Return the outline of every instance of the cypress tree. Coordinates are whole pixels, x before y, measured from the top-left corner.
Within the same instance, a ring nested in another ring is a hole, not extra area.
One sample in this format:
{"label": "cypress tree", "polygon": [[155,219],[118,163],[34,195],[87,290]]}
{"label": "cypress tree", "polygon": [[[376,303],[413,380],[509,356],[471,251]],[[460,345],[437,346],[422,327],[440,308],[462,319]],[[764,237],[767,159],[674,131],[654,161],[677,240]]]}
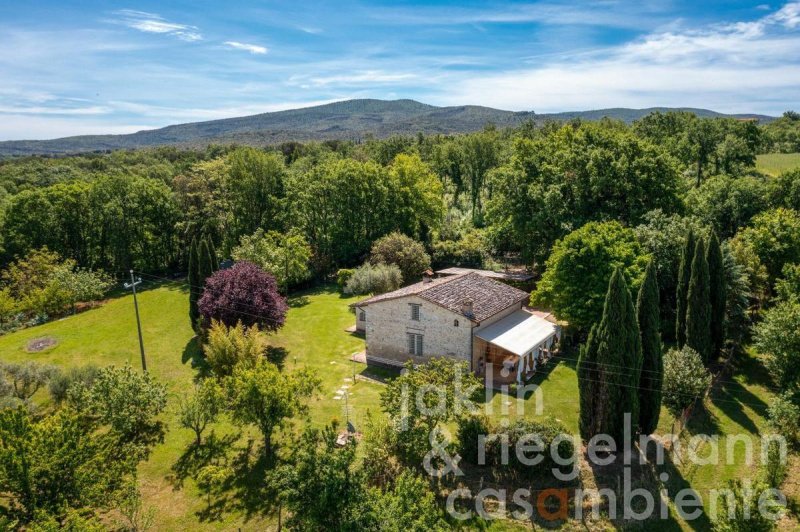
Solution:
{"label": "cypress tree", "polygon": [[639,393],[639,427],[642,434],[652,434],[657,427],[661,405],[661,392],[663,377],[663,363],[660,333],[659,302],[659,292],[654,261],[650,260],[645,272],[645,276],[637,297],[637,319],[641,336],[642,354],[642,364]]}
{"label": "cypress tree", "polygon": [[212,258],[207,237],[203,238],[198,245],[197,251],[198,255],[199,287],[199,291],[201,298],[205,285],[206,280],[214,273]]}
{"label": "cypress tree", "polygon": [[676,341],[679,349],[685,344],[687,299],[689,282],[691,275],[691,267],[696,245],[696,241],[694,233],[691,228],[687,235],[685,243],[683,248],[679,267],[676,300],[677,300],[676,321]]}
{"label": "cypress tree", "polygon": [[686,325],[686,345],[694,349],[699,353],[706,364],[709,362],[712,349],[711,334],[711,309],[709,291],[709,270],[705,252],[706,248],[704,240],[700,239],[697,243],[693,260],[687,300]]}
{"label": "cypress tree", "polygon": [[577,367],[580,414],[579,425],[580,434],[583,440],[587,441],[597,432],[596,421],[597,416],[594,409],[598,402],[595,400],[599,381],[596,364],[597,350],[597,325],[595,324],[591,329],[586,343],[581,346]]}
{"label": "cypress tree", "polygon": [[725,337],[726,296],[725,277],[722,250],[716,233],[712,232],[706,253],[709,272],[709,297],[710,301],[712,356],[715,360],[719,356],[724,345]]}
{"label": "cypress tree", "polygon": [[197,326],[199,315],[198,303],[199,297],[198,287],[199,285],[199,274],[198,261],[197,244],[196,239],[193,238],[190,244],[188,252],[188,277],[187,279],[189,287],[189,314],[191,325],[194,330]]}
{"label": "cypress tree", "polygon": [[[586,440],[599,433],[609,434],[619,446],[624,440],[624,413],[631,413],[632,425],[638,422],[639,411],[638,391],[642,359],[641,341],[633,302],[621,269],[617,268],[611,276],[605,302],[602,320],[594,329],[582,355],[583,361],[580,370],[585,385],[590,378],[594,385],[582,391],[581,410],[581,434]],[[635,433],[634,425],[631,435]]]}
{"label": "cypress tree", "polygon": [[210,235],[207,235],[206,238],[209,248],[209,252],[211,260],[211,271],[213,272],[219,270],[219,261],[213,239]]}

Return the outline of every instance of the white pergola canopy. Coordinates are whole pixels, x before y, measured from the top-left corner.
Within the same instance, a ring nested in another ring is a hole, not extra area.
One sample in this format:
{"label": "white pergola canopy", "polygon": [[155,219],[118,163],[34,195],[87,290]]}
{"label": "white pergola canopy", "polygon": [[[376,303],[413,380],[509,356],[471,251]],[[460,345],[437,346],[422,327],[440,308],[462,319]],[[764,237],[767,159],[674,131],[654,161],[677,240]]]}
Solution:
{"label": "white pergola canopy", "polygon": [[[545,362],[550,358],[552,345],[560,338],[560,328],[555,324],[545,319],[524,310],[519,310],[484,329],[476,332],[475,336],[501,349],[518,357],[516,361],[517,371],[516,381],[521,383],[528,376],[537,369],[539,360]],[[504,363],[505,369],[509,369],[516,363],[507,359]]]}
{"label": "white pergola canopy", "polygon": [[489,326],[475,333],[475,336],[518,356],[522,356],[530,352],[540,345],[557,336],[559,332],[558,326],[545,319],[523,310],[519,310]]}

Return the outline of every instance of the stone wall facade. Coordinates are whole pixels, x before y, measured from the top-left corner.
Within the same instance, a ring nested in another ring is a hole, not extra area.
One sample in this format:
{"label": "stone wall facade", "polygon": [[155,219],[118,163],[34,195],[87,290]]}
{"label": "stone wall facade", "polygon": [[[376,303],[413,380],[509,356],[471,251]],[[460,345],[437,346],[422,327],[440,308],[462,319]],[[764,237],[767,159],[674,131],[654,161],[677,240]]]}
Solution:
{"label": "stone wall facade", "polygon": [[[356,309],[357,328],[365,332],[367,356],[400,363],[412,360],[416,363],[424,363],[427,359],[445,356],[464,361],[472,367],[474,357],[473,346],[473,331],[489,325],[521,308],[522,304],[516,304],[477,325],[465,316],[451,311],[431,302],[414,295],[376,302]],[[409,354],[408,333],[419,334],[423,336],[423,348],[421,357]],[[412,304],[419,305],[419,322],[412,319]],[[358,320],[360,314],[360,310],[364,311],[366,320],[362,323]]]}

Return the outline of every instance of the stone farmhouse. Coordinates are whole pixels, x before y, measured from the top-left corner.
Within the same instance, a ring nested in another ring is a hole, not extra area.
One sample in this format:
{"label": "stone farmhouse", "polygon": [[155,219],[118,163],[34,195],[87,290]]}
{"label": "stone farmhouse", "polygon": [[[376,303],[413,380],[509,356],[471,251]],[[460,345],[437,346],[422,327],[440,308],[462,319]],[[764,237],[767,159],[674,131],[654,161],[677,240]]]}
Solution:
{"label": "stone farmhouse", "polygon": [[428,271],[421,282],[351,304],[356,313],[356,331],[365,334],[367,363],[398,366],[410,360],[417,364],[436,357],[449,357],[467,362],[474,373],[481,377],[489,376],[495,384],[522,383],[535,372],[539,364],[546,362],[557,347],[561,332],[560,327],[544,313],[538,313],[527,308],[529,294],[476,271],[467,271],[459,274],[436,278]]}

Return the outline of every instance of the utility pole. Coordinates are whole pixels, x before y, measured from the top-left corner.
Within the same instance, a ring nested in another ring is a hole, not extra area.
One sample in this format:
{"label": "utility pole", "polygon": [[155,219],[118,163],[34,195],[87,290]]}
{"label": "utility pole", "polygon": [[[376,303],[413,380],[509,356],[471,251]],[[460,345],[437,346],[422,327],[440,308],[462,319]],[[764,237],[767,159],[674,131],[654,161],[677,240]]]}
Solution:
{"label": "utility pole", "polygon": [[125,288],[132,288],[137,324],[138,337],[140,349],[142,367],[143,371],[147,372],[145,353],[143,343],[142,333],[137,299],[136,286],[142,282],[141,278],[134,279],[134,272],[132,268],[130,271],[131,281],[130,283],[125,283]]}

